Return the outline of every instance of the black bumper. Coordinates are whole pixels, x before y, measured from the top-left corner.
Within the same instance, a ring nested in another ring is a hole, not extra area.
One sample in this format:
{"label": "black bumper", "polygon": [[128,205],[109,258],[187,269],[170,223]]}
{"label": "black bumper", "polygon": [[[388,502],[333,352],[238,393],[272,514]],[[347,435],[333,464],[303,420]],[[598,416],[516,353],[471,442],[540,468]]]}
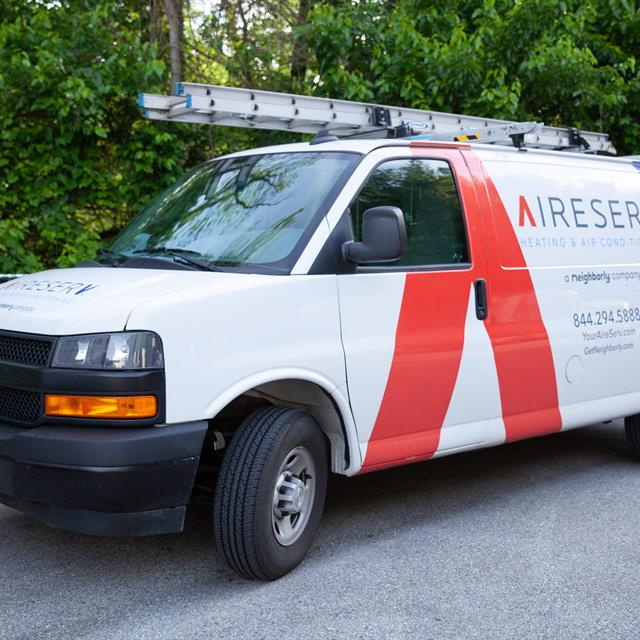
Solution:
{"label": "black bumper", "polygon": [[68,426],[44,426],[30,429],[0,424],[0,502],[31,515],[52,526],[94,535],[137,536],[182,531],[186,509],[191,493],[207,426],[206,421],[162,427],[147,427],[126,429]]}

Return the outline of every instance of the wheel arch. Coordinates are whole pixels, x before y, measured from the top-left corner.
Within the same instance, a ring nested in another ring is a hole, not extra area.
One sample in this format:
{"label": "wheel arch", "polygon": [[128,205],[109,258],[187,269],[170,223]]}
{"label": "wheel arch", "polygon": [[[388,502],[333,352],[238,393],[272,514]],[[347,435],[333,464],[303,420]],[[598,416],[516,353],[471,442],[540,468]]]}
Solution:
{"label": "wheel arch", "polygon": [[233,402],[244,396],[264,399],[276,406],[286,406],[307,411],[313,416],[330,443],[331,455],[331,468],[334,473],[345,475],[353,475],[359,471],[362,463],[355,425],[348,398],[346,384],[337,386],[326,378],[312,371],[300,369],[286,369],[259,373],[234,384],[213,400],[207,408],[207,418],[212,420]]}

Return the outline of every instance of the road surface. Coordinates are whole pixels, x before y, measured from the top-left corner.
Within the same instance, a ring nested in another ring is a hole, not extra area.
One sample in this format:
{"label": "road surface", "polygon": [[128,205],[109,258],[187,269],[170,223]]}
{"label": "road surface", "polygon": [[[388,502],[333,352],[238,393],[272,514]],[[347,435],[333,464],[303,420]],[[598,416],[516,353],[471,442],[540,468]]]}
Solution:
{"label": "road surface", "polygon": [[332,480],[323,526],[309,556],[299,569],[274,584],[245,581],[228,570],[211,543],[212,531],[207,510],[195,509],[189,516],[185,534],[130,540],[95,538],[54,530],[9,509],[0,506],[0,638],[5,639],[225,639],[415,638],[424,639],[638,639],[640,626],[640,467],[626,451],[622,423],[613,423],[354,478]]}

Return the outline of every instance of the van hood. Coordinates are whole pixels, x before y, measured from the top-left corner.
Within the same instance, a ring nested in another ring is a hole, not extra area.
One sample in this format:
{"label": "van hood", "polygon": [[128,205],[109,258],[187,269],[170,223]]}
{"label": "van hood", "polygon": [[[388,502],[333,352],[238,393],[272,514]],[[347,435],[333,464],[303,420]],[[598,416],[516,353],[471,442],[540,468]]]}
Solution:
{"label": "van hood", "polygon": [[51,335],[67,335],[119,331],[124,330],[131,312],[139,306],[155,298],[182,291],[188,288],[204,288],[209,295],[215,295],[217,289],[226,290],[248,279],[261,278],[252,274],[218,273],[195,271],[95,267],[52,270],[25,276],[0,284],[0,330],[4,330]]}

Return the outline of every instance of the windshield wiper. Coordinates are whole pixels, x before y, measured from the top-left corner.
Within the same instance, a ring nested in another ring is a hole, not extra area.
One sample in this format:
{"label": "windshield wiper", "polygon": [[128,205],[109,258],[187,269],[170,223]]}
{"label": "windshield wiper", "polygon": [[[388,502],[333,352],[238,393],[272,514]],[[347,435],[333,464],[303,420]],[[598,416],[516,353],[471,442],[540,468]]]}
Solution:
{"label": "windshield wiper", "polygon": [[149,255],[160,254],[166,254],[183,261],[183,262],[197,267],[204,270],[211,271],[217,271],[217,267],[211,262],[202,258],[203,254],[188,249],[176,248],[161,246],[163,247],[155,247],[151,248],[134,250],[132,253],[137,254],[145,254]]}
{"label": "windshield wiper", "polygon": [[128,257],[123,254],[114,252],[109,249],[102,248],[97,251],[96,258],[99,259],[105,259],[110,266],[116,267],[120,267],[123,260]]}

